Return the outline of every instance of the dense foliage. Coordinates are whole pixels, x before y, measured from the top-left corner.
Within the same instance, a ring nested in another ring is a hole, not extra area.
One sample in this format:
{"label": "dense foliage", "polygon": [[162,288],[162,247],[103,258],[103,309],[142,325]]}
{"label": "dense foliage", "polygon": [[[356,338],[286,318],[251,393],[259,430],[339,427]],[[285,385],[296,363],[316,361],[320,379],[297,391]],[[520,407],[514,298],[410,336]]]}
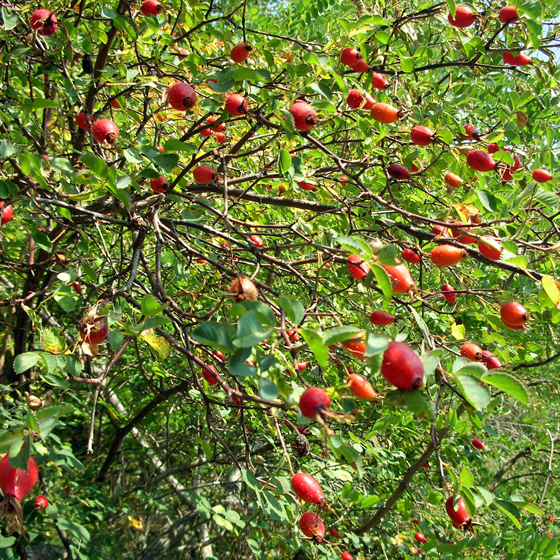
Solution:
{"label": "dense foliage", "polygon": [[[0,199],[2,203],[0,292],[1,452],[10,456],[0,467],[2,527],[0,558],[246,559],[383,558],[559,559],[557,535],[560,419],[558,383],[560,304],[558,166],[558,5],[552,1],[520,0],[504,11],[500,2],[473,2],[471,11],[454,3],[300,0],[290,2],[158,0],[66,3],[56,0],[47,5],[0,2]],[[299,471],[311,475],[322,487],[316,488],[291,480]],[[299,499],[306,487],[312,503]]]}

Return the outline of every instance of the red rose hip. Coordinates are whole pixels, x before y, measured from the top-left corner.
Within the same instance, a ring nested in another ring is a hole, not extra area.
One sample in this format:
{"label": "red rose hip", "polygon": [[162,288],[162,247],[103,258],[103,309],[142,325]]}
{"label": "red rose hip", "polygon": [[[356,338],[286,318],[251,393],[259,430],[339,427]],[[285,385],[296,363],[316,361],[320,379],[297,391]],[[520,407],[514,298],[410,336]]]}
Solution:
{"label": "red rose hip", "polygon": [[407,345],[401,342],[391,341],[384,353],[380,372],[385,379],[391,384],[400,389],[407,390],[413,390],[417,389],[423,385],[424,371],[423,365],[417,354]]}

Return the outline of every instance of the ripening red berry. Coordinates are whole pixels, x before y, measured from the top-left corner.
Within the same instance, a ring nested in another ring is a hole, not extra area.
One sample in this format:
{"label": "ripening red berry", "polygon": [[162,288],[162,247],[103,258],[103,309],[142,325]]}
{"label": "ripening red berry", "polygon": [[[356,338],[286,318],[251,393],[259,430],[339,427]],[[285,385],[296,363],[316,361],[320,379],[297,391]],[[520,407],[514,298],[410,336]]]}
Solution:
{"label": "ripening red berry", "polygon": [[526,55],[524,53],[520,53],[516,56],[509,52],[503,54],[503,59],[504,63],[509,65],[516,66],[523,66],[531,64],[531,59]]}
{"label": "ripening red berry", "polygon": [[452,304],[456,302],[457,295],[454,290],[452,286],[448,284],[444,284],[443,286],[442,284],[441,291],[443,296],[446,301]]}
{"label": "ripening red berry", "polygon": [[435,139],[435,133],[430,128],[423,126],[415,126],[411,129],[410,136],[411,140],[414,144],[422,146],[426,146],[432,144]]}
{"label": "ripening red berry", "polygon": [[292,477],[291,484],[292,489],[299,498],[308,503],[318,504],[320,506],[326,502],[320,485],[311,475],[301,472],[296,474]]}
{"label": "ripening red berry", "polygon": [[448,238],[450,237],[449,230],[448,228],[442,225],[437,224],[432,227],[431,232],[433,235],[438,236],[444,238]]}
{"label": "ripening red berry", "polygon": [[328,409],[330,405],[330,399],[325,391],[319,388],[308,388],[302,394],[299,401],[299,407],[302,414],[305,418],[315,419],[317,414],[324,410]]}
{"label": "ripening red berry", "polygon": [[300,362],[296,364],[296,367],[298,371],[303,372],[307,367],[308,363],[306,362]]}
{"label": "ripening red berry", "polygon": [[420,520],[415,518],[413,520],[412,518],[412,523],[415,524],[420,524]]}
{"label": "ripening red berry", "polygon": [[108,325],[104,317],[96,315],[93,317],[87,316],[79,322],[78,329],[79,335],[84,343],[91,345],[101,344],[105,340],[109,333]]}
{"label": "ripening red berry", "polygon": [[201,371],[203,376],[207,382],[211,385],[216,385],[221,379],[219,374],[217,370],[214,366],[210,365],[206,365]]}
{"label": "ripening red berry", "polygon": [[500,313],[502,321],[506,326],[513,327],[522,327],[527,321],[529,317],[527,309],[519,303],[515,302],[509,302],[501,306]]}
{"label": "ripening red berry", "polygon": [[533,171],[532,176],[533,180],[539,183],[545,183],[553,178],[553,176],[547,171],[543,169],[537,169]]}
{"label": "ripening red berry", "polygon": [[380,326],[386,326],[395,322],[395,317],[387,312],[379,310],[375,310],[377,311],[372,312],[370,316],[370,321],[373,325]]}
{"label": "ripening red berry", "polygon": [[362,59],[361,53],[357,49],[350,47],[345,47],[342,51],[340,57],[340,62],[345,65],[350,66],[354,65],[358,63],[358,61]]}
{"label": "ripening red berry", "polygon": [[501,8],[499,15],[500,20],[503,24],[512,23],[518,20],[518,14],[515,7],[507,5]]}
{"label": "ripening red berry", "polygon": [[490,171],[494,170],[496,164],[490,154],[481,150],[471,150],[467,155],[467,164],[473,169],[477,171],[484,172]]}
{"label": "ripening red berry", "polygon": [[207,184],[213,182],[216,175],[216,172],[212,168],[208,166],[203,165],[196,167],[193,171],[193,176],[195,181],[202,184]]}
{"label": "ripening red berry", "polygon": [[464,180],[462,178],[455,174],[451,172],[447,172],[444,179],[445,183],[454,188],[460,188],[461,185],[464,184]]}
{"label": "ripening red berry", "polygon": [[[483,235],[479,241],[477,246],[481,254],[487,258],[494,261],[500,260],[502,249],[501,243],[496,237],[489,235]],[[500,247],[497,249],[483,242],[484,239],[488,240],[494,245]]]}
{"label": "ripening red berry", "polygon": [[184,60],[189,54],[189,52],[188,50],[184,48],[180,48],[178,51],[177,55],[180,60]]}
{"label": "ripening red berry", "polygon": [[364,110],[371,110],[371,109],[375,103],[375,99],[368,93],[365,93],[365,101],[362,107],[360,107]]}
{"label": "ripening red berry", "polygon": [[76,281],[73,281],[72,283],[72,287],[74,291],[77,295],[82,295],[82,288],[80,282]]}
{"label": "ripening red berry", "polygon": [[502,367],[502,365],[498,358],[490,351],[483,350],[482,353],[483,357],[481,361],[485,364],[486,368],[489,370],[497,369]]}
{"label": "ripening red berry", "polygon": [[13,207],[12,205],[8,205],[4,206],[5,202],[4,201],[0,201],[0,208],[1,210],[0,225],[3,225],[11,221],[13,217]]}
{"label": "ripening red berry", "polygon": [[27,470],[12,467],[9,461],[9,456],[7,453],[0,464],[0,488],[4,496],[10,495],[22,501],[35,485],[38,477],[38,470],[37,465],[33,457],[30,457],[27,466]]}
{"label": "ripening red berry", "polygon": [[490,143],[489,145],[488,143],[487,149],[488,153],[492,154],[497,153],[500,149],[500,147],[495,143]]}
{"label": "ripening red berry", "polygon": [[406,265],[402,263],[397,259],[394,260],[398,263],[396,266],[381,265],[384,270],[388,273],[392,284],[392,288],[394,292],[405,294],[409,293],[415,286],[414,281]]}
{"label": "ripening red berry", "polygon": [[161,12],[163,8],[161,4],[156,0],[143,0],[141,7],[141,11],[143,15],[152,15],[156,16]]}
{"label": "ripening red berry", "polygon": [[364,342],[354,341],[341,342],[341,346],[349,352],[353,356],[360,359],[364,359],[367,346]]}
{"label": "ripening red berry", "polygon": [[347,383],[350,390],[355,396],[359,398],[368,400],[372,400],[377,398],[377,394],[373,388],[369,381],[362,376],[358,374],[353,373],[348,376]]}
{"label": "ripening red berry", "polygon": [[[212,131],[219,132],[224,132],[226,128],[226,127],[225,123],[221,123],[216,126],[210,127]],[[215,116],[211,116],[207,118],[207,122],[208,124],[212,124],[216,122],[219,118]]]}
{"label": "ripening red berry", "polygon": [[57,31],[58,25],[56,16],[48,10],[44,8],[40,8],[33,12],[30,19],[30,24],[33,30],[37,31],[38,34],[44,36],[52,36]]}
{"label": "ripening red berry", "polygon": [[237,45],[231,50],[230,57],[234,62],[239,63],[244,62],[248,57],[250,53],[253,49],[248,43],[242,43]]}
{"label": "ripening red berry", "polygon": [[160,178],[155,178],[150,180],[150,185],[152,189],[155,193],[161,194],[166,192],[169,186],[167,180],[162,176],[158,177]]}
{"label": "ripening red berry", "polygon": [[315,190],[315,185],[305,182],[298,182],[297,184],[302,190],[309,191]]}
{"label": "ripening red berry", "polygon": [[500,173],[502,181],[509,181],[513,179],[513,173],[518,170],[521,166],[520,158],[516,154],[514,157],[514,165],[506,165],[504,169]]}
{"label": "ripening red berry", "polygon": [[107,142],[110,144],[114,144],[116,142],[119,133],[118,128],[115,122],[109,119],[99,119],[93,123],[92,132],[95,139],[100,143]]}
{"label": "ripening red berry", "polygon": [[311,512],[307,512],[302,515],[299,522],[299,526],[304,535],[311,538],[318,543],[322,542],[325,534],[325,527],[323,522],[317,514]]}
{"label": "ripening red berry", "polygon": [[471,444],[472,442],[473,447],[474,447],[479,450],[484,450],[484,445],[482,441],[476,438],[473,438]]}
{"label": "ripening red berry", "polygon": [[[363,259],[357,255],[352,254],[347,257],[350,262],[345,264],[351,276],[356,279],[361,281],[368,275],[370,271],[370,267],[365,263]],[[350,264],[355,263],[357,264]]]}
{"label": "ripening red berry", "polygon": [[403,165],[398,163],[390,165],[387,169],[388,174],[393,178],[397,180],[405,180],[409,179],[410,175],[410,171]]}
{"label": "ripening red berry", "polygon": [[336,528],[332,527],[329,527],[329,531],[330,535],[334,538],[339,538],[339,534]]}
{"label": "ripening red berry", "polygon": [[200,131],[200,135],[204,137],[208,137],[212,135],[212,130],[208,128],[207,128]]}
{"label": "ripening red berry", "polygon": [[221,360],[224,360],[225,358],[224,354],[220,351],[218,350],[214,350],[212,353],[214,356]]}
{"label": "ripening red berry", "polygon": [[474,140],[472,139],[478,138],[478,134],[476,129],[473,125],[469,124],[465,124],[467,125],[463,125],[463,128],[465,132],[466,133],[462,134],[460,132],[459,136],[463,139]]}
{"label": "ripening red berry", "polygon": [[80,112],[77,116],[76,118],[76,122],[77,126],[85,130],[90,130],[94,121],[94,120],[93,116],[89,114],[84,112]]}
{"label": "ripening red berry", "polygon": [[116,99],[112,99],[110,103],[113,108],[116,109],[120,109],[120,104],[118,100],[118,99],[114,98]]}
{"label": "ripening red berry", "polygon": [[401,254],[401,258],[406,262],[413,264],[417,264],[421,262],[421,259],[419,255],[414,251],[411,249],[407,248],[403,250]]}
{"label": "ripening red berry", "polygon": [[349,107],[354,109],[361,107],[364,101],[364,97],[360,91],[356,89],[353,89],[349,91],[346,101]]}
{"label": "ripening red berry", "polygon": [[372,107],[370,111],[371,116],[377,121],[382,123],[389,124],[395,122],[399,119],[400,115],[400,110],[387,103],[375,103]]}
{"label": "ripening red berry", "polygon": [[298,101],[290,107],[289,111],[293,118],[295,128],[300,131],[307,131],[312,129],[317,124],[318,120],[315,110],[307,103],[303,101]]}
{"label": "ripening red berry", "polygon": [[454,504],[454,497],[452,494],[446,501],[445,507],[448,515],[452,521],[454,525],[461,526],[471,520],[464,505],[462,498],[460,497],[456,505],[456,510]]}
{"label": "ripening red berry", "polygon": [[400,389],[407,390],[414,390],[419,388],[423,385],[424,371],[423,364],[418,356],[407,344],[399,342],[391,341],[384,353],[380,372],[385,379],[392,385]]}
{"label": "ripening red berry", "polygon": [[197,101],[197,96],[195,90],[188,84],[182,82],[178,82],[169,87],[167,94],[167,99],[170,105],[175,109],[181,111],[187,111],[193,108]]}
{"label": "ripening red berry", "polygon": [[389,87],[389,83],[387,79],[383,74],[377,73],[373,73],[372,78],[372,84],[373,88],[383,90]]}
{"label": "ripening red berry", "polygon": [[223,143],[227,138],[225,134],[221,132],[217,132],[213,134],[215,139],[218,143]]}
{"label": "ripening red berry", "polygon": [[415,535],[415,540],[420,543],[426,543],[427,541],[426,537],[420,533],[417,532]]}
{"label": "ripening red berry", "polygon": [[444,267],[453,266],[461,262],[467,256],[467,252],[463,249],[449,245],[438,245],[431,250],[430,254],[430,258],[433,264],[439,267]]}
{"label": "ripening red berry", "polygon": [[44,510],[48,507],[49,503],[47,497],[43,495],[38,495],[35,499],[34,504],[35,508],[40,510]]}
{"label": "ripening red berry", "polygon": [[343,552],[341,556],[341,560],[353,560],[353,558],[351,554],[345,551],[346,552]]}
{"label": "ripening red berry", "polygon": [[359,60],[354,64],[350,66],[351,69],[355,71],[364,73],[369,71],[371,69],[370,68],[367,62],[362,58]]}
{"label": "ripening red berry", "polygon": [[451,14],[451,12],[448,16],[448,20],[451,25],[457,28],[468,28],[473,24],[475,20],[475,16],[472,9],[467,6],[456,6],[455,15],[454,19]]}
{"label": "ripening red berry", "polygon": [[462,357],[466,358],[471,361],[478,362],[482,361],[483,357],[482,350],[478,345],[471,343],[466,343],[461,346],[460,353]]}
{"label": "ripening red berry", "polygon": [[261,237],[259,235],[253,234],[248,237],[249,242],[253,245],[258,248],[261,248],[263,245],[263,241]]}

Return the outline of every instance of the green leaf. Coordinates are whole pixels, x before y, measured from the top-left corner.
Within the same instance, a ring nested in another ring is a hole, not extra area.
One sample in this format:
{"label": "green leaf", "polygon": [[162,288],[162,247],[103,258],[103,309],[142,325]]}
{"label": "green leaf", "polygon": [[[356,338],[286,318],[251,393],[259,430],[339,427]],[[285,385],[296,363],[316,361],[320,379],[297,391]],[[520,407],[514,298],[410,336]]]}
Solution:
{"label": "green leaf", "polygon": [[263,330],[263,327],[257,315],[254,311],[248,311],[239,318],[237,330],[237,336],[233,341],[234,346],[240,348],[249,348],[254,346],[262,341],[270,334],[271,330]]}
{"label": "green leaf", "polygon": [[493,502],[494,498],[494,495],[486,489],[482,487],[476,487],[476,489],[482,498],[483,498],[485,505],[489,505]]}
{"label": "green leaf", "polygon": [[471,489],[474,483],[474,478],[471,472],[467,469],[465,465],[463,465],[462,468],[460,478],[460,479],[461,486]]}
{"label": "green leaf", "polygon": [[329,329],[323,333],[323,344],[327,347],[347,340],[360,333],[364,333],[362,328],[353,326],[343,326]]}
{"label": "green leaf", "polygon": [[483,376],[481,380],[490,385],[503,391],[523,404],[528,405],[528,394],[526,386],[518,379],[514,376],[510,374],[502,372],[503,373],[493,373],[489,372]]}
{"label": "green leaf", "polygon": [[378,503],[379,503],[380,499],[378,496],[367,496],[361,501],[360,506],[360,507],[364,509],[368,509],[374,506]]}
{"label": "green leaf", "polygon": [[485,409],[488,405],[490,401],[490,394],[488,388],[483,385],[478,379],[469,375],[456,375],[455,378],[461,392],[469,404],[471,404],[475,410],[480,411]]}
{"label": "green leaf", "polygon": [[422,333],[427,344],[431,347],[431,337],[428,326],[422,317],[418,313],[415,308],[411,307],[410,306],[410,310],[419,328]]}
{"label": "green leaf", "polygon": [[224,326],[224,324],[210,321],[200,324],[192,333],[193,339],[197,341],[225,351],[230,351],[234,349],[232,342],[232,334],[230,325]]}
{"label": "green leaf", "polygon": [[395,266],[399,263],[394,262],[397,255],[397,250],[396,246],[392,244],[388,244],[381,249],[377,255],[378,256],[377,263],[381,265],[390,266]]}
{"label": "green leaf", "polygon": [[292,165],[292,159],[289,152],[285,149],[281,149],[278,158],[278,169],[280,175],[286,175],[289,170],[291,169]]}
{"label": "green leaf", "polygon": [[164,170],[169,172],[173,170],[178,164],[179,160],[179,156],[176,154],[163,154],[155,157],[153,160],[156,164]]}
{"label": "green leaf", "polygon": [[91,154],[85,154],[80,157],[80,161],[97,177],[101,179],[106,179],[108,171],[108,166],[106,162],[100,158]]}
{"label": "green leaf", "polygon": [[38,420],[39,420],[51,417],[56,417],[56,418],[70,414],[74,413],[75,409],[72,405],[52,405],[44,407],[37,411],[36,416]]}
{"label": "green leaf", "polygon": [[545,515],[545,513],[542,509],[535,505],[531,503],[525,502],[521,502],[515,501],[515,506],[516,506],[536,515],[543,516]]}
{"label": "green leaf", "polygon": [[1,14],[2,12],[2,18],[4,26],[4,29],[8,31],[15,28],[19,21],[19,16],[17,12],[12,13],[11,15],[5,7],[2,7]]}
{"label": "green leaf", "polygon": [[499,207],[499,199],[498,199],[488,191],[480,189],[476,191],[479,199],[485,209],[491,212],[496,212]]}
{"label": "green leaf", "polygon": [[234,528],[232,524],[226,519],[218,514],[214,514],[213,516],[213,520],[216,524],[217,525],[223,527],[228,531],[232,531]]}
{"label": "green leaf", "polygon": [[421,390],[408,391],[398,389],[387,393],[385,400],[385,404],[390,404],[394,406],[408,410],[416,415],[424,418],[429,421],[433,420],[435,416],[435,409],[426,392]]}
{"label": "green leaf", "polygon": [[165,309],[168,305],[161,305],[155,297],[151,295],[145,295],[141,302],[141,308],[142,314],[146,317],[152,317],[161,314]]}
{"label": "green leaf", "polygon": [[517,529],[521,529],[520,516],[518,508],[513,505],[509,502],[502,500],[496,499],[493,504],[503,513],[510,519]]}
{"label": "green leaf", "polygon": [[182,142],[178,140],[174,139],[170,139],[165,142],[164,147],[164,152],[184,152],[188,154],[194,153],[198,150],[193,144]]}
{"label": "green leaf", "polygon": [[50,238],[44,233],[40,231],[37,231],[32,234],[33,239],[39,248],[48,253],[50,253],[52,247]]}
{"label": "green leaf", "polygon": [[375,277],[383,294],[385,300],[389,302],[392,298],[393,292],[391,279],[389,275],[385,269],[381,266],[375,263],[371,266],[371,270]]}
{"label": "green leaf", "polygon": [[463,499],[464,504],[471,518],[475,517],[476,509],[476,503],[474,494],[470,490],[470,489],[466,487],[462,487],[460,491],[461,496]]}
{"label": "green leaf", "polygon": [[472,376],[479,379],[488,371],[485,365],[481,363],[469,362],[468,364],[460,368],[456,373],[460,375],[467,375]]}
{"label": "green leaf", "polygon": [[384,352],[387,348],[389,344],[389,339],[387,336],[374,334],[375,333],[369,332],[366,343],[366,350],[364,353],[364,357],[371,357],[380,353]]}
{"label": "green leaf", "polygon": [[324,368],[329,363],[329,358],[328,349],[319,333],[315,331],[307,329],[302,329],[301,333],[308,346],[313,353],[319,365]]}
{"label": "green leaf", "polygon": [[0,437],[0,453],[6,453],[14,445],[23,442],[24,432],[23,428],[16,428],[3,433]]}
{"label": "green leaf", "polygon": [[259,397],[265,400],[273,401],[279,396],[279,392],[277,387],[275,383],[271,380],[262,376],[259,389]]}
{"label": "green leaf", "polygon": [[541,2],[538,0],[521,0],[516,3],[516,7],[521,13],[525,13],[527,15],[533,20],[537,21],[541,18],[542,10]]}
{"label": "green leaf", "polygon": [[372,259],[373,255],[371,248],[367,242],[363,239],[356,236],[352,237],[346,236],[338,236],[335,240],[342,248],[351,252],[357,254],[366,260],[366,261],[370,261]]}
{"label": "green leaf", "polygon": [[78,542],[87,542],[90,538],[90,534],[88,530],[83,526],[65,517],[61,517],[60,514],[57,518],[57,524],[59,528],[70,532],[76,538]]}
{"label": "green leaf", "polygon": [[294,326],[298,326],[304,318],[305,310],[304,306],[298,301],[294,299],[284,296],[280,296],[277,301],[279,306],[284,310],[288,318],[294,325]]}
{"label": "green leaf", "polygon": [[34,366],[38,362],[40,358],[39,354],[32,352],[21,354],[15,358],[13,366],[15,374],[20,374],[28,370]]}
{"label": "green leaf", "polygon": [[[11,536],[9,537],[5,537],[0,535],[0,549],[3,549],[11,547],[15,542],[16,538]],[[13,556],[9,556],[9,558],[16,558]]]}

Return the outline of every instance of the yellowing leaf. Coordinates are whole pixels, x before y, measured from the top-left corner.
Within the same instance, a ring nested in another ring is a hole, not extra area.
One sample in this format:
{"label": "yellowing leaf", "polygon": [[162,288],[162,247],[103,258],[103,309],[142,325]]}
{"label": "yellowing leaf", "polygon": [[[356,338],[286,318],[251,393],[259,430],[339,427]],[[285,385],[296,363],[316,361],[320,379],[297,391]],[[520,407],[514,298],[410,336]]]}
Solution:
{"label": "yellowing leaf", "polygon": [[560,283],[550,276],[543,276],[542,280],[541,280],[543,288],[551,300],[556,306],[560,306]]}
{"label": "yellowing leaf", "polygon": [[469,224],[470,222],[470,214],[469,210],[466,205],[454,203],[452,205],[464,224]]}
{"label": "yellowing leaf", "polygon": [[130,516],[128,516],[128,519],[132,527],[138,530],[142,530],[143,528],[143,524],[141,520],[137,520]]}
{"label": "yellowing leaf", "polygon": [[528,123],[528,118],[527,114],[521,111],[516,111],[516,115],[517,121],[518,126],[524,126]]}
{"label": "yellowing leaf", "polygon": [[153,334],[152,330],[147,330],[142,332],[140,336],[149,346],[155,350],[158,355],[162,360],[166,359],[172,349],[170,345],[165,338]]}
{"label": "yellowing leaf", "polygon": [[465,337],[465,326],[461,324],[462,325],[457,325],[454,320],[451,326],[451,333],[453,337],[457,340],[463,340]]}

